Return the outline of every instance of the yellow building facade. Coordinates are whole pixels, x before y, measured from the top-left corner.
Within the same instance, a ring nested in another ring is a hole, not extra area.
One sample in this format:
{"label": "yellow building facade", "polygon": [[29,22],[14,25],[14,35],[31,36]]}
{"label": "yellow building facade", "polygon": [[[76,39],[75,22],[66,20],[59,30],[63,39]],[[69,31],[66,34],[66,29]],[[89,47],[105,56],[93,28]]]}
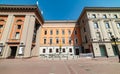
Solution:
{"label": "yellow building facade", "polygon": [[40,42],[40,55],[45,55],[54,54],[52,55],[59,54],[61,52],[62,55],[79,55],[79,54],[81,51],[81,46],[80,48],[81,44],[80,31],[79,25],[76,24],[76,21],[46,21],[42,27],[41,29]]}

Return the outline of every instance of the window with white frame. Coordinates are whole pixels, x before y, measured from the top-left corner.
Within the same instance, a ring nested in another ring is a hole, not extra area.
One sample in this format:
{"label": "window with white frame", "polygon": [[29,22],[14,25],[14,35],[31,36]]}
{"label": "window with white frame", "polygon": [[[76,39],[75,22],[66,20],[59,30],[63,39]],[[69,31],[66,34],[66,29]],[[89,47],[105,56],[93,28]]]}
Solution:
{"label": "window with white frame", "polygon": [[111,38],[112,34],[112,32],[108,32],[108,37]]}
{"label": "window with white frame", "polygon": [[92,14],[92,18],[96,18],[96,15],[94,14]]}
{"label": "window with white frame", "polygon": [[117,23],[117,28],[119,28],[120,30],[120,23]]}
{"label": "window with white frame", "polygon": [[69,48],[69,52],[72,52],[72,48]]}
{"label": "window with white frame", "polygon": [[15,37],[15,39],[19,39],[20,35],[20,33],[18,32],[16,32]]}
{"label": "window with white frame", "polygon": [[94,25],[95,30],[96,29],[99,28],[98,23],[95,22]]}
{"label": "window with white frame", "polygon": [[109,29],[110,27],[109,23],[107,21],[105,24],[106,29]]}
{"label": "window with white frame", "polygon": [[65,48],[63,48],[63,53],[65,53]]}
{"label": "window with white frame", "polygon": [[117,15],[114,15],[114,18],[118,18]]}
{"label": "window with white frame", "polygon": [[46,51],[46,49],[43,49],[43,53],[47,52]]}
{"label": "window with white frame", "polygon": [[100,37],[100,32],[96,32],[96,36],[100,41],[101,35]]}
{"label": "window with white frame", "polygon": [[0,30],[3,29],[3,25],[0,25]]}
{"label": "window with white frame", "polygon": [[60,52],[59,51],[58,47],[56,50],[56,53]]}
{"label": "window with white frame", "polygon": [[52,49],[50,47],[49,52],[50,53],[52,53]]}
{"label": "window with white frame", "polygon": [[104,14],[103,17],[104,19],[108,17]]}

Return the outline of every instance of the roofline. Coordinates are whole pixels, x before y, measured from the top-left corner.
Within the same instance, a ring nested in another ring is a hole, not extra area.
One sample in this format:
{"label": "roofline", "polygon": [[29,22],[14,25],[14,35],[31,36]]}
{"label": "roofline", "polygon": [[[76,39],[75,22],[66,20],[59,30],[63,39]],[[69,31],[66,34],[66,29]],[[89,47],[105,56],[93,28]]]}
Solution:
{"label": "roofline", "polygon": [[76,20],[48,20],[46,21],[44,22],[46,23],[76,23]]}
{"label": "roofline", "polygon": [[84,7],[80,15],[77,20],[78,23],[79,20],[86,11],[120,11],[120,7]]}
{"label": "roofline", "polygon": [[41,11],[37,5],[12,5],[0,4],[0,8],[2,9],[3,8],[25,8],[26,9],[27,8],[36,9],[41,18],[41,19],[44,24],[44,19],[41,13]]}

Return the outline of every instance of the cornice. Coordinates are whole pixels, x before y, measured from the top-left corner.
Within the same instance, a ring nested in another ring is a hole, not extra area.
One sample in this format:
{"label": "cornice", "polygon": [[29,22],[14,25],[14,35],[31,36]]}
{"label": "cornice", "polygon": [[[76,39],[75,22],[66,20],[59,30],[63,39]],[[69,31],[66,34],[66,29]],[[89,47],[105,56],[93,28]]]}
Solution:
{"label": "cornice", "polygon": [[36,15],[39,19],[39,21],[40,19],[43,24],[44,22],[44,20],[40,11],[37,5],[0,5],[0,12],[32,12],[36,14]]}

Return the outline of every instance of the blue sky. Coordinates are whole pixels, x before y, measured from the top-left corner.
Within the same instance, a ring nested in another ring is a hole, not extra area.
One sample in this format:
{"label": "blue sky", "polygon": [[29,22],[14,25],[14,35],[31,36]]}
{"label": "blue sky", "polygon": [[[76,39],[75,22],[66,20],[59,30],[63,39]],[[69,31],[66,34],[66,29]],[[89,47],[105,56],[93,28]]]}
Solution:
{"label": "blue sky", "polygon": [[[45,20],[77,20],[83,8],[87,6],[90,7],[120,7],[120,0],[38,0],[39,2],[39,7],[42,12],[43,10],[43,14],[42,14]],[[11,4],[18,5],[16,4],[23,5],[35,5],[37,0],[0,0],[0,4]]]}

